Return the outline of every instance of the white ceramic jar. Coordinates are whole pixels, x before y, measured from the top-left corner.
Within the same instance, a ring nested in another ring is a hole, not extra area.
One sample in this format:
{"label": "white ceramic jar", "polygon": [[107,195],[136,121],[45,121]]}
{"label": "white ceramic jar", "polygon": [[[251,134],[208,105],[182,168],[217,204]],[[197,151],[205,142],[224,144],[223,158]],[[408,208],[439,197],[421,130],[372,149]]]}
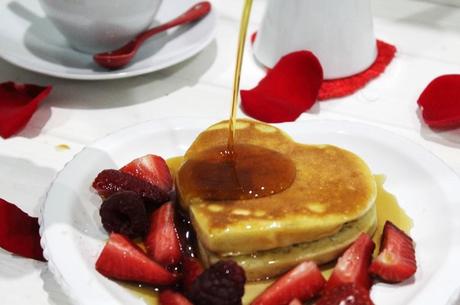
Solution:
{"label": "white ceramic jar", "polygon": [[377,55],[376,42],[374,34],[370,0],[268,0],[265,14],[254,45],[254,52],[257,59],[265,66],[273,67],[281,57],[293,51],[304,50],[312,51],[319,59],[323,67],[324,77],[328,79],[347,77],[365,70],[373,63]]}
{"label": "white ceramic jar", "polygon": [[139,33],[147,29],[152,23],[162,1],[163,0],[41,0],[39,1],[47,16],[68,41],[71,46],[78,50],[88,53],[94,53],[111,50],[119,47],[126,43],[133,38]]}

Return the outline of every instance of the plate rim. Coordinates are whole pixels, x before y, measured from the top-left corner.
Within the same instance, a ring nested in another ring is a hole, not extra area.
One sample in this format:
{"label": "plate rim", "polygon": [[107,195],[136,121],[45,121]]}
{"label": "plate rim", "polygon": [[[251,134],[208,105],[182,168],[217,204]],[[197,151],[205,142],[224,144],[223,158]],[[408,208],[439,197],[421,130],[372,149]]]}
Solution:
{"label": "plate rim", "polygon": [[[56,182],[71,162],[72,162],[86,151],[92,148],[104,146],[104,142],[110,142],[114,139],[125,133],[129,133],[136,129],[147,130],[146,126],[155,126],[160,127],[160,130],[168,130],[168,127],[162,126],[176,126],[176,128],[192,128],[199,129],[204,128],[218,121],[214,118],[208,117],[170,117],[157,120],[148,121],[136,124],[114,131],[86,146],[71,159],[57,174],[50,186],[44,198],[40,211],[39,218],[41,243],[45,257],[48,261],[49,268],[68,297],[77,304],[88,304],[77,297],[71,286],[65,279],[59,269],[54,263],[50,256],[48,243],[46,233],[46,221],[44,216],[47,206],[48,196]],[[446,162],[423,146],[411,139],[378,126],[365,123],[348,120],[334,119],[310,119],[294,122],[275,124],[271,124],[284,130],[292,128],[299,128],[294,125],[322,125],[335,124],[347,127],[361,127],[362,131],[366,128],[379,133],[388,135],[405,143],[422,152],[427,157],[437,161],[441,166],[441,170],[449,174],[449,187],[452,185],[460,186],[460,177]],[[455,254],[460,254],[460,247],[457,245],[446,257],[451,261],[456,260]],[[457,221],[452,223],[456,230],[452,235],[456,233],[460,233],[460,221]],[[456,288],[448,293],[446,300],[449,299],[449,295],[455,292]],[[432,275],[439,277],[439,270]],[[369,134],[369,131],[364,132],[360,131],[357,133]],[[460,209],[459,206],[454,208]]]}

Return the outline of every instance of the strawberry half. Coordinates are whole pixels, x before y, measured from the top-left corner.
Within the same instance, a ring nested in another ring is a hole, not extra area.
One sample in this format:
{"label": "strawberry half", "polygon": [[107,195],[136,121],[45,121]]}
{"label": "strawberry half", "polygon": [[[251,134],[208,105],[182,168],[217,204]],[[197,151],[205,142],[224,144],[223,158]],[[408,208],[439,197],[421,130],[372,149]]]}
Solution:
{"label": "strawberry half", "polygon": [[320,299],[314,305],[374,305],[369,295],[369,291],[363,287],[352,284],[342,284],[324,292]]}
{"label": "strawberry half", "polygon": [[107,169],[100,172],[92,183],[93,188],[95,189],[102,198],[107,198],[116,193],[124,191],[131,191],[136,193],[144,199],[148,206],[156,206],[169,200],[169,194],[158,187],[144,180],[118,170],[111,169]]}
{"label": "strawberry half", "polygon": [[297,299],[302,302],[312,298],[320,292],[324,286],[325,280],[316,264],[313,262],[307,261],[300,264],[277,280],[271,285],[250,304],[253,305],[288,305],[293,299]]}
{"label": "strawberry half", "polygon": [[362,233],[358,238],[342,255],[338,260],[333,272],[326,285],[326,290],[331,289],[340,285],[351,283],[366,289],[370,289],[372,282],[368,272],[369,264],[370,266],[373,251],[376,246],[368,234]]}
{"label": "strawberry half", "polygon": [[166,266],[178,264],[181,258],[181,252],[179,240],[174,220],[174,207],[171,201],[164,204],[159,208],[153,212],[150,218],[150,229],[145,240],[145,244],[148,256],[161,264]]}
{"label": "strawberry half", "polygon": [[159,301],[160,305],[193,305],[187,298],[178,292],[176,292],[172,290],[166,290],[159,293]]}
{"label": "strawberry half", "polygon": [[289,304],[290,305],[302,305],[302,303],[299,299],[295,298],[297,299],[293,299]]}
{"label": "strawberry half", "polygon": [[183,257],[182,261],[183,267],[183,274],[182,283],[185,290],[188,291],[191,287],[193,283],[204,270],[204,268],[200,260],[194,257]]}
{"label": "strawberry half", "polygon": [[383,232],[381,246],[379,255],[374,260],[369,268],[369,272],[387,282],[395,283],[403,281],[411,277],[415,273],[417,268],[416,263],[415,252],[412,238],[389,221],[386,221]]}
{"label": "strawberry half", "polygon": [[148,258],[140,248],[122,235],[117,233],[112,233],[108,241],[100,255],[96,263],[96,270],[105,276],[115,279],[145,283],[153,285],[169,285],[176,282],[176,276]]}
{"label": "strawberry half", "polygon": [[139,158],[135,159],[120,169],[121,171],[132,175],[136,177],[144,180],[158,187],[164,191],[168,192],[172,189],[173,181],[167,164],[164,159],[159,156],[150,154]]}

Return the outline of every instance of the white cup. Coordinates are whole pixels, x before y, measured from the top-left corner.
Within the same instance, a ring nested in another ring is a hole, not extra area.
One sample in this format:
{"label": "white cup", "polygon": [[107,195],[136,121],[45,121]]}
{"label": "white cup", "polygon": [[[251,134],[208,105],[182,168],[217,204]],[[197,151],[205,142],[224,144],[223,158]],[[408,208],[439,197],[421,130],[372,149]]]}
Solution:
{"label": "white cup", "polygon": [[375,60],[377,55],[376,42],[374,34],[370,0],[268,0],[265,14],[254,45],[254,53],[257,60],[267,67],[273,67],[281,57],[289,53],[300,50],[309,50],[317,56],[322,65],[325,79],[342,78],[356,74],[368,68]]}
{"label": "white cup", "polygon": [[72,47],[86,53],[95,53],[112,50],[117,48],[128,42],[138,34],[148,28],[152,23],[162,1],[163,0],[40,0],[40,3],[47,16],[67,40]]}

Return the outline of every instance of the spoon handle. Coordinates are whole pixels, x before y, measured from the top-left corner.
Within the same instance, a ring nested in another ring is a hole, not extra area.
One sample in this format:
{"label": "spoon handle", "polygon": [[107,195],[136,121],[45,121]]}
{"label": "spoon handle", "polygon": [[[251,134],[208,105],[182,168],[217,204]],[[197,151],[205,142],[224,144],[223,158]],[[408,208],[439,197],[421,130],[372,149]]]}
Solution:
{"label": "spoon handle", "polygon": [[203,17],[209,13],[211,9],[211,5],[208,1],[204,1],[196,4],[179,16],[168,22],[144,32],[135,37],[132,42],[139,46],[146,40],[152,36],[156,34],[164,31],[170,28],[186,23],[199,19],[201,17]]}

